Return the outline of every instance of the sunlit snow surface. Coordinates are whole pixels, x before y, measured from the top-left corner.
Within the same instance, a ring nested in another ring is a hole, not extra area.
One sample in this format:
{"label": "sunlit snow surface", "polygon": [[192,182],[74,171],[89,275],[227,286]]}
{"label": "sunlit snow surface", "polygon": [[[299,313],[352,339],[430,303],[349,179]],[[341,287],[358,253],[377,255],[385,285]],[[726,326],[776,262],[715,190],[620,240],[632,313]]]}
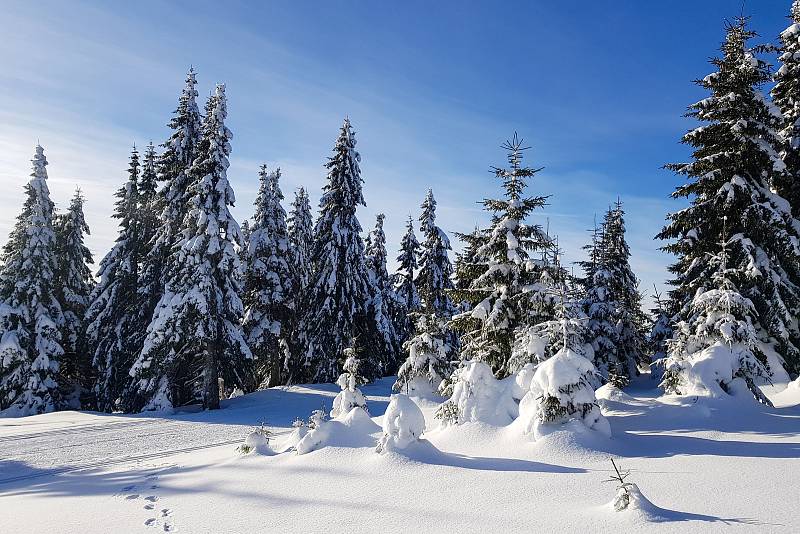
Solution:
{"label": "sunlit snow surface", "polygon": [[[537,442],[523,435],[520,423],[501,428],[473,422],[440,430],[433,416],[437,402],[418,400],[428,428],[422,439],[399,451],[375,453],[393,378],[362,387],[375,426],[359,424],[357,437],[331,433],[335,437],[309,453],[241,454],[235,450],[263,420],[274,433],[272,448],[280,451],[289,437],[293,420],[319,408],[328,411],[339,388],[333,384],[270,389],[224,402],[222,411],[128,416],[65,412],[19,419],[0,419],[0,507],[4,512],[1,532],[58,533],[184,532],[189,533],[306,532],[792,532],[800,522],[800,485],[800,385],[776,384],[765,389],[778,408],[770,409],[755,403],[687,397],[661,397],[649,379],[642,378],[624,393],[605,387],[596,394],[613,431],[610,439],[593,432],[556,432]],[[641,505],[622,512],[613,512],[614,483],[602,483],[610,474],[612,454],[645,497]]]}

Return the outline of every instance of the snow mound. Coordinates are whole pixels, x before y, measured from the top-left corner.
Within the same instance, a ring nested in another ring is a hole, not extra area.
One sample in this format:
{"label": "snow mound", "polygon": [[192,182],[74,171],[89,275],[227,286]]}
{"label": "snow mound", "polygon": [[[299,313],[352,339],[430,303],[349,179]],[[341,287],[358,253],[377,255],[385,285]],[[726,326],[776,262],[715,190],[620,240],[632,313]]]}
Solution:
{"label": "snow mound", "polygon": [[636,484],[632,483],[626,483],[618,488],[614,498],[609,504],[612,510],[617,512],[634,513],[638,512],[647,519],[658,519],[664,516],[659,513],[661,509],[648,500],[641,492]]}
{"label": "snow mound", "polygon": [[281,443],[276,449],[280,452],[287,452],[296,448],[300,441],[312,430],[303,420],[296,420],[290,433]]}
{"label": "snow mound", "polygon": [[596,390],[595,395],[598,400],[606,400],[628,404],[636,404],[638,401],[617,387],[610,383],[609,383]]}
{"label": "snow mound", "polygon": [[789,382],[786,388],[772,396],[772,399],[775,406],[782,408],[800,405],[800,377],[791,382]]}
{"label": "snow mound", "polygon": [[419,440],[425,429],[425,420],[422,411],[408,396],[401,394],[394,394],[391,399],[384,416],[383,427],[383,435],[378,444],[377,451],[381,452],[405,449]]}
{"label": "snow mound", "polygon": [[382,429],[377,425],[362,408],[355,407],[345,415],[329,421],[320,421],[315,428],[308,431],[299,441],[295,447],[296,453],[302,455],[326,447],[343,447],[347,448],[374,447],[376,439],[373,435]]}

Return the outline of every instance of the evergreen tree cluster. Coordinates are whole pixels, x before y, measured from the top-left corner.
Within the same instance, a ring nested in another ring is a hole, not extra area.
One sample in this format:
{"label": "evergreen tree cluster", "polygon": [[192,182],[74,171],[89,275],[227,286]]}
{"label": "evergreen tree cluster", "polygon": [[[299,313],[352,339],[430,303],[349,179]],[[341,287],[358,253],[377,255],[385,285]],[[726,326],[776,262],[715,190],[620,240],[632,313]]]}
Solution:
{"label": "evergreen tree cluster", "polygon": [[429,191],[421,219],[426,237],[425,247],[417,242],[411,222],[401,246],[399,272],[389,275],[383,214],[365,237],[355,211],[364,203],[355,134],[349,120],[345,120],[326,166],[329,174],[315,222],[306,189],[297,189],[288,216],[282,205],[281,171],[261,166],[253,216],[240,227],[230,211],[236,200],[227,176],[233,135],[227,126],[227,99],[224,85],[217,85],[200,112],[195,70],[190,69],[169,127],[172,132],[159,151],[151,142],[142,155],[133,147],[124,184],[118,189],[114,215],[120,230],[111,250],[101,260],[95,278],[90,269],[92,258],[83,241],[89,230],[83,214],[84,196],[78,190],[65,213],[57,213],[49,195],[43,148],[37,147],[25,203],[2,254],[0,316],[0,412],[19,416],[69,408],[132,412],[199,404],[212,410],[231,393],[300,382],[337,380],[354,350],[359,354],[359,374],[369,381],[395,372],[404,360],[402,352],[415,327],[410,315],[423,309],[418,286],[425,285],[425,303],[443,325],[453,308],[444,291],[451,287],[448,237],[435,224],[435,200]]}
{"label": "evergreen tree cluster", "polygon": [[[356,212],[365,205],[361,161],[352,124],[345,118],[325,166],[327,174],[315,219],[306,188],[296,190],[287,215],[279,170],[261,166],[253,216],[240,226],[230,211],[236,200],[227,175],[233,135],[228,128],[225,85],[217,85],[200,112],[195,70],[190,70],[162,146],[147,145],[142,159],[134,146],[113,214],[119,225],[118,237],[93,277],[80,190],[61,214],[49,196],[44,150],[37,145],[24,204],[0,256],[0,412],[19,416],[76,407],[131,412],[198,404],[213,410],[234,391],[348,377],[342,391],[355,392],[361,383],[397,372],[396,392],[452,396],[438,415],[456,423],[485,410],[500,380],[513,376],[518,386],[517,406],[530,416],[531,429],[578,418],[589,428],[607,429],[591,390],[601,382],[622,388],[649,366],[667,393],[748,394],[768,404],[758,385],[777,373],[800,374],[800,73],[800,1],[795,1],[777,47],[750,44],[756,36],[743,16],[730,22],[712,73],[695,82],[710,95],[689,107],[688,116],[700,124],[681,138],[692,149],[690,161],[665,166],[685,179],[672,196],[688,200],[688,207],[671,214],[658,237],[675,257],[669,295],[645,314],[638,280],[631,266],[622,201],[612,204],[592,233],[578,277],[562,265],[558,239],[536,218],[549,198],[527,192],[540,169],[523,163],[527,148],[516,134],[506,142],[507,164],[490,169],[503,194],[482,202],[489,224],[458,236],[464,245],[451,264],[449,237],[437,223],[434,191],[424,195],[417,226],[409,215],[393,274],[388,271],[384,213],[378,215],[372,230],[365,233]],[[776,49],[781,66],[774,74],[762,55]],[[775,81],[768,96],[761,89]]]}

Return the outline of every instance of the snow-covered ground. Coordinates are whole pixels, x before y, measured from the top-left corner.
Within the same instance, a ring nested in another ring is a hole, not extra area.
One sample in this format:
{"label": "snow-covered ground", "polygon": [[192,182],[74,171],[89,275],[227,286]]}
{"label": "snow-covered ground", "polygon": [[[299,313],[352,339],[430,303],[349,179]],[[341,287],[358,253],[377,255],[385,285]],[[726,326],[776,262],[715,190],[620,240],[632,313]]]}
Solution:
{"label": "snow-covered ground", "polygon": [[[293,420],[325,405],[329,411],[338,386],[322,385],[276,388],[225,401],[221,411],[165,415],[125,416],[67,412],[17,419],[0,419],[0,505],[3,533],[112,533],[172,531],[191,533],[308,532],[708,532],[793,532],[800,528],[800,388],[779,385],[766,389],[778,408],[770,409],[745,403],[659,397],[651,382],[643,377],[625,394],[603,388],[598,394],[614,435],[609,440],[594,432],[575,435],[557,432],[535,443],[523,437],[517,425],[499,428],[475,423],[441,429],[433,418],[436,403],[419,401],[427,423],[426,439],[403,451],[376,453],[374,444],[382,433],[372,423],[353,425],[353,436],[333,433],[331,445],[300,456],[293,452],[243,455],[234,450],[262,420],[277,434],[271,443],[276,451],[286,446]],[[614,456],[644,497],[638,510],[614,512],[610,506],[616,485],[602,482],[611,474],[610,456]],[[393,378],[363,387],[374,422],[381,425]]]}

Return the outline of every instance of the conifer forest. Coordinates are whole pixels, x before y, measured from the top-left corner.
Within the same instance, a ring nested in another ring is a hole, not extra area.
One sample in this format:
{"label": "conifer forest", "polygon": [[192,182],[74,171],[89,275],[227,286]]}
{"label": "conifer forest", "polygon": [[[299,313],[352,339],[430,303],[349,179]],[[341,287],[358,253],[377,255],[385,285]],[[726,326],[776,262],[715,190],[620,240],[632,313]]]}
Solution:
{"label": "conifer forest", "polygon": [[[761,5],[731,6],[701,31],[715,36],[719,49],[685,49],[708,64],[693,83],[700,100],[680,103],[670,120],[680,121],[682,161],[652,159],[649,181],[673,180],[669,211],[653,238],[666,266],[655,288],[643,284],[629,212],[641,212],[637,195],[623,189],[602,199],[606,212],[582,211],[583,244],[560,237],[560,219],[547,210],[559,199],[547,180],[551,159],[534,122],[522,121],[494,134],[493,158],[471,171],[482,180],[469,208],[481,222],[468,231],[453,230],[448,215],[456,202],[452,182],[429,174],[421,157],[418,175],[394,186],[417,200],[411,214],[403,206],[365,217],[374,158],[358,141],[382,134],[360,126],[358,111],[336,109],[341,120],[329,132],[329,150],[308,163],[320,181],[296,186],[296,162],[256,139],[253,127],[236,129],[237,87],[206,77],[201,56],[186,70],[128,84],[174,87],[174,104],[159,117],[140,115],[161,138],[135,137],[108,182],[116,189],[111,220],[91,218],[92,186],[77,179],[72,197],[50,194],[63,164],[47,150],[59,137],[43,130],[30,146],[29,176],[2,184],[21,198],[0,241],[0,505],[0,532],[577,532],[792,532],[800,529],[796,475],[800,469],[800,1],[781,3],[784,26],[757,28],[748,13]],[[238,144],[261,147],[262,161],[232,167]],[[94,254],[88,242],[98,227],[114,236],[106,249]],[[237,201],[239,184],[252,184],[254,203]],[[397,158],[414,162],[414,155],[398,147]],[[466,129],[454,126],[449,136],[456,140]],[[649,57],[649,70],[665,59]]]}

